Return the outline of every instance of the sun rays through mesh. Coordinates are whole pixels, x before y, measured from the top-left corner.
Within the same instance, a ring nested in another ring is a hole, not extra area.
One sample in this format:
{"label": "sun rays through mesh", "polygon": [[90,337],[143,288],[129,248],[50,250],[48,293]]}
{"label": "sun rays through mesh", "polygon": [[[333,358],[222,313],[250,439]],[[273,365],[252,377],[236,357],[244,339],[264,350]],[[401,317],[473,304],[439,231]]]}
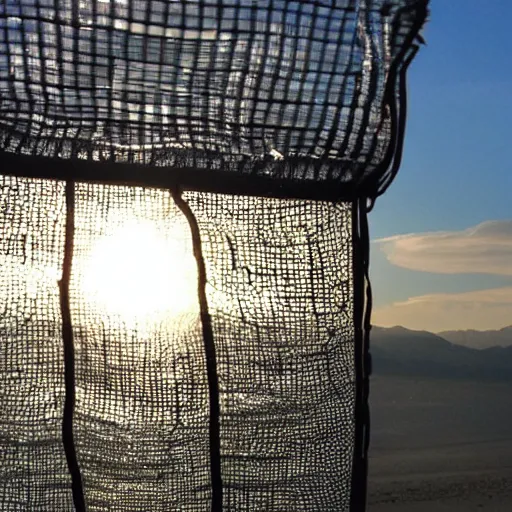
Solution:
{"label": "sun rays through mesh", "polygon": [[252,512],[364,512],[369,426],[368,393],[371,296],[368,280],[368,205],[389,186],[400,165],[405,122],[405,73],[421,42],[419,32],[427,14],[427,0],[4,0],[0,5],[0,507],[1,511]]}

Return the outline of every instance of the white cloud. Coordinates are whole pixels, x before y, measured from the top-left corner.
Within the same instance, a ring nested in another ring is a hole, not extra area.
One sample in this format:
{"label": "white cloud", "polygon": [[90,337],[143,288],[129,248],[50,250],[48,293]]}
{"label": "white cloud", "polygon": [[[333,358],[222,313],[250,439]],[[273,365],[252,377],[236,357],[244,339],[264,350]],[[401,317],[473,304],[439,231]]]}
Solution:
{"label": "white cloud", "polygon": [[388,327],[399,325],[412,329],[436,332],[447,330],[469,329],[482,330],[498,329],[512,324],[512,286],[507,287],[453,294],[443,293],[433,294],[414,297],[402,302],[398,302],[373,309],[372,323],[379,326]]}
{"label": "white cloud", "polygon": [[488,221],[471,228],[461,231],[421,233],[417,234],[400,235],[382,239],[376,241],[390,262],[397,266],[413,270],[442,274],[479,273],[512,276],[512,220],[505,221]]}

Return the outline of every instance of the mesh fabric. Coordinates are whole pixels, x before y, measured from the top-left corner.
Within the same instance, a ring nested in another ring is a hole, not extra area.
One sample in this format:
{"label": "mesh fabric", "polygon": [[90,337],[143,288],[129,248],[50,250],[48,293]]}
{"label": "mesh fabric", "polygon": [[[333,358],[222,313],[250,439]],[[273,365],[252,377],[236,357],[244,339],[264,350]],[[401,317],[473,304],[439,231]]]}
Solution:
{"label": "mesh fabric", "polygon": [[[339,195],[386,174],[397,151],[400,73],[413,49],[412,42],[423,19],[426,0],[319,0],[311,1],[273,0],[198,0],[181,2],[152,0],[6,0],[0,4],[0,150],[38,156],[147,165],[138,178],[150,180],[157,167],[166,167],[162,181],[176,169],[186,169],[186,181],[197,186],[204,170],[230,180],[232,174],[318,183],[331,182]],[[109,180],[107,171],[98,177]],[[371,193],[379,189],[373,183]]]}
{"label": "mesh fabric", "polygon": [[405,72],[417,49],[418,32],[426,16],[427,0],[0,0],[0,511],[237,512],[241,511],[364,512],[368,439],[369,317],[367,199],[373,199],[387,188],[400,164],[405,116]]}
{"label": "mesh fabric", "polygon": [[[207,295],[216,345],[221,414],[221,462],[225,510],[348,510],[354,429],[354,340],[350,205],[313,201],[266,199],[188,192],[185,197],[199,224],[208,280]],[[198,303],[195,297],[196,273],[188,224],[168,192],[137,188],[76,184],[74,254],[70,299],[76,362],[75,441],[88,510],[207,511],[211,502],[208,441],[208,389]],[[17,207],[6,212],[2,217],[1,279],[4,305],[2,339],[2,484],[0,502],[1,510],[71,510],[70,482],[60,435],[64,386],[64,375],[57,282],[64,250],[64,185],[59,182],[4,178],[1,189],[4,205],[15,190]],[[117,295],[110,296],[110,275],[115,273],[118,265],[128,283],[117,285],[133,296],[124,304]],[[135,251],[139,226],[146,234],[144,250],[131,259],[123,251]],[[147,287],[140,286],[156,266],[162,281]],[[162,267],[162,261],[188,277],[177,290],[178,276]],[[142,306],[156,296],[160,299],[149,311]],[[113,258],[107,259],[102,251],[115,250]],[[96,265],[99,253],[104,270]],[[127,256],[131,268],[121,261]],[[55,219],[49,231],[48,219]]]}

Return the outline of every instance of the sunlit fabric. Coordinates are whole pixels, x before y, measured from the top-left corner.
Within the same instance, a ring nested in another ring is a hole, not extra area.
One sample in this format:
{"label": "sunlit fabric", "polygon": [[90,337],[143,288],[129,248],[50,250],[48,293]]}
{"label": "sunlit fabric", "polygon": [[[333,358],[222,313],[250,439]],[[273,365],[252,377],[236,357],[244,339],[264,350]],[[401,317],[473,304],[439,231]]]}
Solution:
{"label": "sunlit fabric", "polygon": [[400,163],[405,116],[405,71],[417,48],[418,34],[426,16],[427,0],[188,0],[5,0],[0,6],[0,511],[219,512],[223,511],[364,512],[368,440],[369,313],[367,205],[388,187]]}

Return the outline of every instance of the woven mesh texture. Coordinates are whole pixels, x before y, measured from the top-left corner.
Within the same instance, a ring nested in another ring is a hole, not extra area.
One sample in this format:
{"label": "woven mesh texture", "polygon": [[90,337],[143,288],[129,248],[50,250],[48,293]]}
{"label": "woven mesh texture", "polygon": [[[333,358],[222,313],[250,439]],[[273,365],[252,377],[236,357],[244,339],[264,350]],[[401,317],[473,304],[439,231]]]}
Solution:
{"label": "woven mesh texture", "polygon": [[[350,205],[313,201],[264,199],[189,192],[184,196],[199,225],[208,281],[206,290],[216,346],[220,398],[221,466],[225,511],[349,511],[354,434],[354,328]],[[140,188],[76,184],[74,255],[70,294],[76,363],[75,441],[88,511],[211,511],[208,390],[205,357],[197,297],[197,274],[189,225],[168,192]],[[72,511],[71,484],[61,440],[64,375],[58,287],[64,250],[65,186],[60,182],[2,177],[0,190],[1,210],[0,280],[2,296],[0,370],[0,510],[5,511]]]}
{"label": "woven mesh texture", "polygon": [[426,0],[189,0],[5,0],[0,3],[0,150],[68,159],[146,164],[141,180],[159,166],[187,169],[189,173],[199,170],[302,181],[327,181],[355,188],[370,178],[386,176],[399,147],[399,75],[414,47],[413,41],[424,18]]}
{"label": "woven mesh texture", "polygon": [[224,502],[226,510],[317,511],[348,510],[351,486],[351,472],[354,438],[354,347],[351,233],[351,205],[301,201],[288,201],[189,194],[189,202],[200,226],[208,277],[208,297],[215,341],[218,348],[218,372],[220,385],[222,474],[226,492]]}
{"label": "woven mesh texture", "polygon": [[0,505],[0,510],[8,512],[36,510],[70,510],[72,503],[69,491],[69,475],[61,439],[62,412],[64,396],[63,374],[64,366],[60,321],[59,293],[56,282],[61,272],[64,236],[65,205],[63,184],[54,182],[37,182],[3,177],[0,181],[0,234]]}

